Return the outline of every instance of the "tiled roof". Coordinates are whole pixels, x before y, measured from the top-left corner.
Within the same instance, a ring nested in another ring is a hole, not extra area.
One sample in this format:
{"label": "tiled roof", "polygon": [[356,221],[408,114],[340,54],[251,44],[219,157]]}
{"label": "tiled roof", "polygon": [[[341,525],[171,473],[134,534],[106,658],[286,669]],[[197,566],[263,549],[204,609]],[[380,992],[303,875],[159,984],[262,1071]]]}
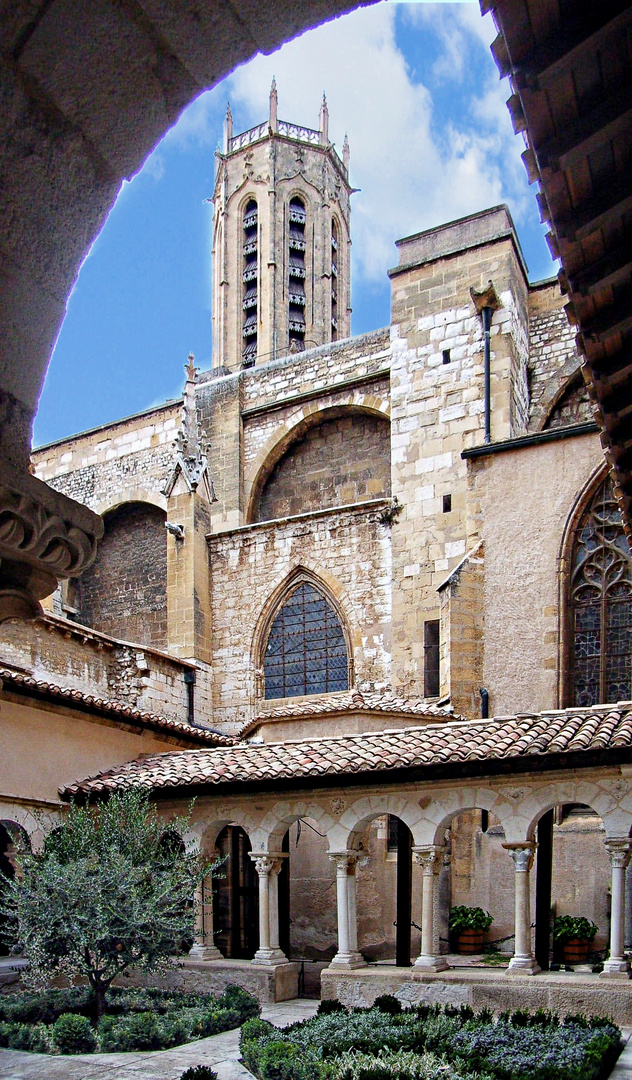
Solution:
{"label": "tiled roof", "polygon": [[74,688],[64,688],[9,669],[0,669],[0,683],[9,690],[31,692],[38,695],[67,704],[75,705],[114,717],[119,720],[126,720],[137,726],[149,727],[158,731],[181,737],[210,746],[230,746],[234,742],[230,737],[150,712],[140,710],[125,703],[93,696]]}
{"label": "tiled roof", "polygon": [[460,765],[466,774],[467,764],[529,758],[632,747],[632,701],[618,704],[476,721],[453,721],[414,728],[268,744],[238,743],[227,749],[187,750],[143,757],[63,789],[62,795],[97,793],[125,787],[170,788],[200,785],[218,787],[223,784],[290,781],[294,779],[338,776],[386,774],[400,769],[427,769],[430,776],[435,766]]}
{"label": "tiled roof", "polygon": [[445,707],[429,704],[422,699],[410,699],[397,697],[381,692],[363,692],[355,690],[325,695],[317,695],[275,707],[274,701],[270,700],[253,719],[246,724],[239,734],[243,738],[267,720],[288,717],[318,716],[356,711],[366,713],[391,715],[399,714],[436,719],[457,719],[451,706]]}

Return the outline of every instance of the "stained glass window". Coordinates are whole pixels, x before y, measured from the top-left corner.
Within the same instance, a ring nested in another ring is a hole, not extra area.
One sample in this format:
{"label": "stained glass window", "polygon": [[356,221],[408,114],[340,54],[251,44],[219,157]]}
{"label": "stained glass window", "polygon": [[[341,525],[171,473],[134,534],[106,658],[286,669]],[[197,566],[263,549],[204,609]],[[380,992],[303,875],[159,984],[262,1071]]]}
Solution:
{"label": "stained glass window", "polygon": [[269,699],[348,690],[348,664],[347,649],[341,624],[332,605],[318,589],[304,581],[291,594],[277,613],[269,634],[264,661],[265,698]]}
{"label": "stained glass window", "polygon": [[579,523],[574,540],[571,574],[572,642],[571,654],[572,703],[583,706],[632,699],[632,568],[630,548],[624,533],[619,509],[615,499],[609,476],[597,491]]}

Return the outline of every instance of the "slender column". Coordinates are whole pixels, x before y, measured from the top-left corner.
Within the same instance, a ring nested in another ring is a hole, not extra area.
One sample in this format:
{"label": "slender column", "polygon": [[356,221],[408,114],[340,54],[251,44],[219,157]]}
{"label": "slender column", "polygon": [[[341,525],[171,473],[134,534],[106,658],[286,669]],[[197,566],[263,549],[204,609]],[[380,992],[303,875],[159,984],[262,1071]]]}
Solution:
{"label": "slender column", "polygon": [[354,851],[329,852],[328,856],[336,865],[337,900],[338,950],[331,963],[348,967],[364,966],[366,962],[357,948],[357,913],[355,881],[356,865],[359,852]]}
{"label": "slender column", "polygon": [[214,944],[213,927],[212,878],[209,877],[200,882],[196,888],[194,901],[196,916],[195,920],[194,943],[188,954],[194,959],[206,961],[223,959],[221,952]]}
{"label": "slender column", "polygon": [[437,944],[438,938],[435,926],[435,884],[436,878],[441,868],[444,851],[444,847],[432,845],[427,847],[412,847],[414,860],[422,867],[422,915],[421,952],[415,961],[415,965],[428,971],[441,971],[448,969],[448,962],[438,954]]}
{"label": "slender column", "polygon": [[282,862],[280,854],[274,853],[267,854],[251,853],[258,874],[259,886],[259,917],[260,943],[252,964],[275,965],[287,963],[287,958],[279,947],[278,914],[278,875]]}
{"label": "slender column", "polygon": [[605,840],[611,863],[611,914],[610,937],[610,956],[605,962],[600,977],[630,979],[630,965],[624,956],[625,904],[625,871],[630,860],[631,842],[627,839],[609,839]]}
{"label": "slender column", "polygon": [[535,845],[532,841],[523,843],[503,845],[513,860],[515,867],[515,951],[508,968],[508,973],[535,975],[541,970],[534,958],[531,943],[530,892],[530,872],[533,861]]}

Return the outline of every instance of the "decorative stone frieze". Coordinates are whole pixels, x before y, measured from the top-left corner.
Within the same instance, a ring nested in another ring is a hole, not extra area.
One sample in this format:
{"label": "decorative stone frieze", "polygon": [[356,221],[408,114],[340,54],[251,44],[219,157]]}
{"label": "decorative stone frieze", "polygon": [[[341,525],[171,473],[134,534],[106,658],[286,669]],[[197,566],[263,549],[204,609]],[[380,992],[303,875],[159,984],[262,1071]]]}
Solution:
{"label": "decorative stone frieze", "polygon": [[34,618],[42,612],[38,601],[53,592],[59,579],[80,575],[93,561],[96,555],[97,540],[103,535],[103,523],[99,517],[59,493],[53,491],[35,477],[4,464],[0,476],[0,622],[12,618]]}

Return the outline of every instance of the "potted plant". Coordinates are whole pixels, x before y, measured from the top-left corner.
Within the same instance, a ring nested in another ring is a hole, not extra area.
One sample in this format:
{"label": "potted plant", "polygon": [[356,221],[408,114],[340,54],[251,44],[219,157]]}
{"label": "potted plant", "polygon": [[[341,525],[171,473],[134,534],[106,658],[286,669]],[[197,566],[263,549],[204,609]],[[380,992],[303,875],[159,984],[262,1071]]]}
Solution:
{"label": "potted plant", "polygon": [[598,926],[585,917],[561,916],[555,919],[553,934],[554,940],[562,946],[564,964],[572,965],[586,962],[595,936],[598,930]]}
{"label": "potted plant", "polygon": [[449,919],[449,929],[456,939],[456,951],[460,954],[476,954],[482,951],[485,932],[490,928],[494,918],[480,907],[471,907],[459,905],[451,907]]}

